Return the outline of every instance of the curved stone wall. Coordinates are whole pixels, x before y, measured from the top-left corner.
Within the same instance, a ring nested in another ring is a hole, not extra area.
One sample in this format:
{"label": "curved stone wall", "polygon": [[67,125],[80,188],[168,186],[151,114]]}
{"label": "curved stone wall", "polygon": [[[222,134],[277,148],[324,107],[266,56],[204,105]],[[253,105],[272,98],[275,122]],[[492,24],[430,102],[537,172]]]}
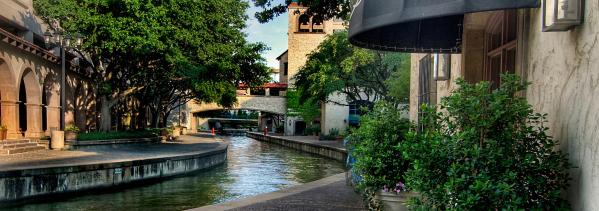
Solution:
{"label": "curved stone wall", "polygon": [[153,179],[159,179],[184,174],[222,164],[226,161],[227,155],[227,145],[223,146],[213,151],[196,154],[197,153],[171,157],[126,161],[120,162],[73,166],[67,166],[20,170],[0,171],[0,203],[7,202],[13,202],[25,199],[53,194],[68,193],[79,191],[113,187],[121,185]]}

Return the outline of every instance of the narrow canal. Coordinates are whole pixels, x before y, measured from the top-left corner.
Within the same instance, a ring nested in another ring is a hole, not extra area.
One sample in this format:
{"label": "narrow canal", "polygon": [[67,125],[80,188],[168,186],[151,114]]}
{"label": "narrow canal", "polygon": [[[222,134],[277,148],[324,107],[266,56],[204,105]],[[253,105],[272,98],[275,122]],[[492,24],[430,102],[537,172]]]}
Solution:
{"label": "narrow canal", "polygon": [[329,159],[297,151],[276,145],[256,141],[250,138],[241,137],[229,137],[228,159],[226,164],[194,174],[171,179],[156,183],[119,190],[83,194],[73,197],[52,198],[41,202],[28,204],[16,207],[1,209],[14,210],[131,210],[181,210],[225,202],[279,190],[291,186],[313,181],[340,173],[344,171],[343,163]]}

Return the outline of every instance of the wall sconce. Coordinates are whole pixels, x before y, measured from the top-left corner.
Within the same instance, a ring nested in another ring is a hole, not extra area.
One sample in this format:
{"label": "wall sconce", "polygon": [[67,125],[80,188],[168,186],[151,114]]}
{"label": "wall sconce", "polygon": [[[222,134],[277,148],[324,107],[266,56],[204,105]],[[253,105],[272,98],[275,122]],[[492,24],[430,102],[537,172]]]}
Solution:
{"label": "wall sconce", "polygon": [[582,23],[583,11],[584,0],[543,0],[543,32],[560,31],[566,31],[577,25],[579,25]]}
{"label": "wall sconce", "polygon": [[449,54],[433,54],[432,58],[433,76],[435,81],[445,81],[450,79],[451,69],[451,55]]}

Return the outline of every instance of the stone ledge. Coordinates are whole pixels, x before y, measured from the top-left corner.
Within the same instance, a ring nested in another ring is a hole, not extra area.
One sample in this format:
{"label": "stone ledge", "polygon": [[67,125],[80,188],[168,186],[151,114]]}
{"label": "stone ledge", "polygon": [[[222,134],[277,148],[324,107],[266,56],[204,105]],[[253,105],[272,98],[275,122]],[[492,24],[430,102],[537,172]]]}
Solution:
{"label": "stone ledge", "polygon": [[346,149],[329,146],[310,143],[304,142],[288,139],[266,135],[266,136],[260,133],[254,132],[247,132],[246,136],[253,138],[259,141],[263,141],[280,145],[301,151],[319,155],[337,160],[343,162],[345,162],[347,158],[347,151]]}
{"label": "stone ledge", "polygon": [[227,157],[227,145],[223,144],[212,150],[195,153],[189,153],[176,156],[132,160],[128,160],[105,163],[84,164],[72,166],[63,165],[61,166],[48,166],[32,169],[21,169],[0,171],[0,204],[5,202],[10,203],[38,197],[47,196],[51,194],[63,194],[81,191],[103,188],[107,188],[150,180],[161,179],[188,173],[215,166],[224,163]]}

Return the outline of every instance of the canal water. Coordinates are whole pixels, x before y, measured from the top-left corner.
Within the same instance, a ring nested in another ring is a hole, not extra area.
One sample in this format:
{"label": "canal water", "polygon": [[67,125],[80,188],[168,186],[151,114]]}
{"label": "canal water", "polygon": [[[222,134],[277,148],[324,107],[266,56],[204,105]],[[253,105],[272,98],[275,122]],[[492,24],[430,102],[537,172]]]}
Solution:
{"label": "canal water", "polygon": [[250,138],[241,137],[229,137],[228,159],[226,164],[193,174],[166,180],[156,183],[119,190],[80,194],[76,196],[53,198],[39,202],[8,208],[0,208],[4,210],[54,210],[58,211],[77,210],[181,210],[225,202],[279,190],[288,187],[321,179],[345,171],[343,163],[329,159],[271,144],[257,141]]}

